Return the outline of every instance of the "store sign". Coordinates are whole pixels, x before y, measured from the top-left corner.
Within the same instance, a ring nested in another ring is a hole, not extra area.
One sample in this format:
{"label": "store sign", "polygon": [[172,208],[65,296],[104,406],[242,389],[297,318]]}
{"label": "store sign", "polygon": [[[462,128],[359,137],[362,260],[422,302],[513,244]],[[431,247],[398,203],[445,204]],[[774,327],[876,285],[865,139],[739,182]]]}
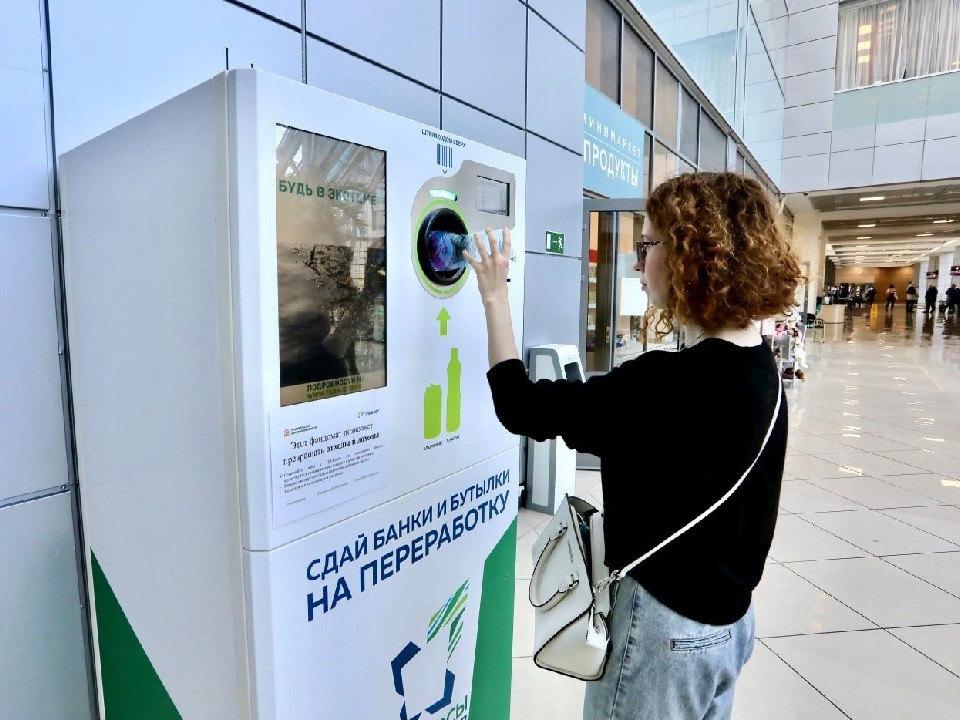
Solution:
{"label": "store sign", "polygon": [[644,196],[644,151],[645,131],[643,125],[626,113],[615,103],[589,85],[585,85],[583,157],[584,167],[584,188],[608,197],[631,198]]}
{"label": "store sign", "polygon": [[951,277],[958,276],[960,276],[960,266],[951,266],[950,271],[950,273]]}
{"label": "store sign", "polygon": [[933,271],[928,271],[926,274],[926,279],[931,280],[933,280],[938,279],[939,273],[938,269]]}

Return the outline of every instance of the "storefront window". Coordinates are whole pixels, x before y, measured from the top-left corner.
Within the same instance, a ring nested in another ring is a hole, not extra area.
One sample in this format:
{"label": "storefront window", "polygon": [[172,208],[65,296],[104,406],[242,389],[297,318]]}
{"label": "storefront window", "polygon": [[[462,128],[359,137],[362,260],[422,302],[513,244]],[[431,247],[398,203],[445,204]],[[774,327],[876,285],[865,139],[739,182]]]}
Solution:
{"label": "storefront window", "polygon": [[678,81],[666,68],[663,64],[658,61],[657,66],[655,116],[655,124],[654,129],[659,138],[671,145],[676,146],[678,137],[679,94],[680,89]]}
{"label": "storefront window", "polygon": [[623,109],[642,122],[648,128],[652,128],[654,59],[653,53],[630,27],[625,27],[623,38],[623,71],[622,104]]}
{"label": "storefront window", "polygon": [[587,5],[585,62],[587,82],[615,102],[619,102],[620,78],[620,50],[621,16],[606,0],[588,0]]}
{"label": "storefront window", "polygon": [[651,189],[657,187],[660,183],[669,178],[675,176],[678,172],[678,156],[661,143],[657,142],[654,149],[652,173],[651,176]]}
{"label": "storefront window", "polygon": [[645,315],[648,305],[647,294],[643,291],[640,273],[634,269],[636,262],[635,240],[642,235],[643,215],[637,212],[620,211],[591,212],[589,216],[590,240],[588,264],[588,278],[585,349],[586,373],[605,372],[644,351]]}
{"label": "storefront window", "polygon": [[651,176],[651,156],[653,140],[650,134],[646,133],[644,135],[643,162],[643,187],[644,195],[648,195],[653,188]]}
{"label": "storefront window", "polygon": [[611,301],[614,283],[612,258],[616,233],[616,213],[602,212],[592,212],[590,216],[589,227],[590,231],[585,348],[585,369],[587,373],[609,371],[611,365],[610,342],[611,316],[612,312]]}
{"label": "storefront window", "polygon": [[616,271],[617,280],[615,306],[614,367],[644,352],[643,336],[645,328],[644,318],[648,305],[647,294],[643,291],[640,273],[634,269],[636,262],[635,240],[641,238],[644,216],[639,213],[621,212],[619,216],[619,231],[617,240]]}
{"label": "storefront window", "polygon": [[727,140],[726,136],[716,123],[704,112],[702,112],[700,127],[700,154],[699,165],[701,170],[721,172],[727,170]]}
{"label": "storefront window", "polygon": [[679,147],[680,153],[693,163],[697,163],[699,112],[699,105],[692,95],[684,89],[681,94],[680,138]]}

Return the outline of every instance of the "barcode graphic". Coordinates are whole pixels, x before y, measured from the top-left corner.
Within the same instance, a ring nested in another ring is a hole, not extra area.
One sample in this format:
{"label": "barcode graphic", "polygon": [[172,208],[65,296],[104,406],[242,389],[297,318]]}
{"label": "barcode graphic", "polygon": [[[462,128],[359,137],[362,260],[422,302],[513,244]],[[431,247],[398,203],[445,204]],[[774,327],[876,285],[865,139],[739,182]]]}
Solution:
{"label": "barcode graphic", "polygon": [[437,144],[437,163],[442,167],[449,168],[453,168],[453,148],[442,144]]}

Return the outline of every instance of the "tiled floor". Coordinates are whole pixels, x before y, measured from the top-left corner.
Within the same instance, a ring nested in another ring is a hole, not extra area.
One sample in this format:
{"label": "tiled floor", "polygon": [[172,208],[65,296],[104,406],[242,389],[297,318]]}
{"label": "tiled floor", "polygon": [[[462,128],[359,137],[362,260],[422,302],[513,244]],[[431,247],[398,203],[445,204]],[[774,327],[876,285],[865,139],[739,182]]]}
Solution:
{"label": "tiled floor", "polygon": [[[960,321],[906,317],[902,308],[892,315],[857,313],[842,327],[829,328],[825,344],[809,343],[807,382],[788,384],[791,436],[777,532],[764,577],[755,595],[758,639],[753,657],[744,670],[738,686],[734,719],[771,720],[853,718],[866,720],[960,718]],[[584,684],[535,668],[531,660],[533,628],[525,591],[532,569],[529,549],[548,517],[521,510],[518,548],[513,700],[513,720],[574,720],[580,718]],[[600,501],[599,474],[579,473],[578,492]]]}

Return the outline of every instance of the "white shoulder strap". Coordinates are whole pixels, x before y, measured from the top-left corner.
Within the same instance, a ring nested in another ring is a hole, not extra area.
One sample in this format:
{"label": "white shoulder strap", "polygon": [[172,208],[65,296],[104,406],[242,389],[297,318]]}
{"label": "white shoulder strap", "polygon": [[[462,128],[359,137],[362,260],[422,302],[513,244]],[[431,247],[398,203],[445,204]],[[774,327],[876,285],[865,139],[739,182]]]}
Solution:
{"label": "white shoulder strap", "polygon": [[732,496],[745,480],[752,470],[766,447],[774,429],[780,411],[782,396],[782,387],[778,374],[777,381],[777,400],[771,421],[758,453],[749,466],[732,488],[705,511],[639,558],[622,569],[614,572],[607,578],[598,583],[595,589],[600,590],[605,588],[670,543],[691,529],[715,511],[727,500]]}

